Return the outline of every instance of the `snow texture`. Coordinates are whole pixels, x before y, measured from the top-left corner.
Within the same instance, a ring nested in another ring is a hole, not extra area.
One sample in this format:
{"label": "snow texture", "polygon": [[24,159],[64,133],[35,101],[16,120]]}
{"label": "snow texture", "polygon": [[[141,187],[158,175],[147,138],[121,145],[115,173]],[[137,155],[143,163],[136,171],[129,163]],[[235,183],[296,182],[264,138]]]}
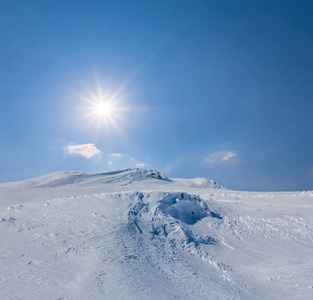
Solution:
{"label": "snow texture", "polygon": [[169,179],[160,172],[140,169],[125,169],[98,173],[70,172],[58,172],[25,181],[0,184],[0,299],[313,299],[313,212],[312,191],[269,193],[243,192],[227,190],[215,182],[204,178],[188,179]]}

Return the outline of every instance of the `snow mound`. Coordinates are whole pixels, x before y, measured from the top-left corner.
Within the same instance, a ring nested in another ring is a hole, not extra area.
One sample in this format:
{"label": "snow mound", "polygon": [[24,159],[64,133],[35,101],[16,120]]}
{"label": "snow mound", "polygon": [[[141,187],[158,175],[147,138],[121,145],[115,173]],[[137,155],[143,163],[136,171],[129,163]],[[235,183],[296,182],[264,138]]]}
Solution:
{"label": "snow mound", "polygon": [[165,214],[170,214],[174,218],[183,222],[187,224],[192,225],[196,223],[203,218],[208,216],[215,217],[222,219],[218,214],[211,212],[207,204],[198,196],[194,195],[190,195],[186,193],[182,193],[180,194],[171,194],[160,201],[163,205],[158,208]]}
{"label": "snow mound", "polygon": [[134,233],[145,233],[146,235],[157,236],[169,237],[179,240],[179,244],[184,244],[186,245],[191,243],[196,245],[201,244],[215,244],[219,241],[211,236],[199,236],[195,234],[189,229],[188,225],[193,225],[204,218],[209,217],[221,222],[222,218],[219,213],[210,210],[209,206],[198,196],[185,193],[171,193],[164,195],[160,201],[146,202],[144,194],[140,193],[137,197],[138,201],[134,206],[132,206],[128,214],[128,223],[130,231]]}
{"label": "snow mound", "polygon": [[138,181],[148,179],[155,179],[167,181],[170,181],[163,173],[153,170],[133,168],[128,169],[114,170],[110,171],[100,172],[88,172],[66,171],[61,171],[52,173],[39,177],[33,179],[27,180],[27,187],[58,187],[67,185],[71,184],[75,184],[81,186],[91,185],[101,183],[99,184],[104,184],[118,182],[125,182],[128,184],[134,181]]}
{"label": "snow mound", "polygon": [[307,190],[309,191],[305,191],[301,192],[301,195],[307,196],[311,196],[312,198],[313,194],[313,191],[311,190]]}

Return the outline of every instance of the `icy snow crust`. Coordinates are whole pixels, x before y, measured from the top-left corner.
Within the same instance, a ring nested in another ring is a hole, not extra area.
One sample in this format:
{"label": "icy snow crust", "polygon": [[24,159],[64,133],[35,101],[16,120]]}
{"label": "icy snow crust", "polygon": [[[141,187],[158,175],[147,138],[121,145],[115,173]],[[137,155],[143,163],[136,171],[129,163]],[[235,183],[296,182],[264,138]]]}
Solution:
{"label": "icy snow crust", "polygon": [[311,192],[304,193],[298,192],[265,193],[230,191],[207,179],[169,179],[161,173],[151,170],[126,169],[100,173],[58,172],[29,180],[0,185],[0,299],[313,299],[313,205]]}

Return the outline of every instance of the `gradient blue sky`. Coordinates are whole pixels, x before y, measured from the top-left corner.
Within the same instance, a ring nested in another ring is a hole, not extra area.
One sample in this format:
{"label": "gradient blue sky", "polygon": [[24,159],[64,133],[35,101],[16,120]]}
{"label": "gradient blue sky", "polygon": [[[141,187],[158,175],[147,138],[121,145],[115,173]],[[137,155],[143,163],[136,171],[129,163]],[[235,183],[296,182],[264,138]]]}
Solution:
{"label": "gradient blue sky", "polygon": [[[0,5],[0,182],[21,180],[60,170],[96,171],[137,166],[162,171],[170,177],[208,177],[229,188],[247,190],[296,190],[313,189],[313,1],[197,1],[136,1],[27,1],[1,0]],[[113,122],[92,122],[84,99],[93,99],[101,88],[103,97],[112,97],[117,109]],[[88,158],[69,150],[86,155],[86,151],[95,156]]]}

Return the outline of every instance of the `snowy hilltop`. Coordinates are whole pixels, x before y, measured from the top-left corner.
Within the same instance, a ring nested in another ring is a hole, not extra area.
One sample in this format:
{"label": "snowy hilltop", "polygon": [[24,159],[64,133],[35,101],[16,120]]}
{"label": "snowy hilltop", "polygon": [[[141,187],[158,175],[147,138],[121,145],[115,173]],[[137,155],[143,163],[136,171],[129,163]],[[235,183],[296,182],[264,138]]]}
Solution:
{"label": "snowy hilltop", "polygon": [[1,240],[0,299],[313,299],[313,279],[311,275],[313,267],[313,204],[310,192],[291,192],[267,193],[231,191],[213,181],[204,178],[186,179],[170,179],[160,172],[140,169],[124,169],[105,172],[56,172],[25,181],[0,184],[0,230]]}

